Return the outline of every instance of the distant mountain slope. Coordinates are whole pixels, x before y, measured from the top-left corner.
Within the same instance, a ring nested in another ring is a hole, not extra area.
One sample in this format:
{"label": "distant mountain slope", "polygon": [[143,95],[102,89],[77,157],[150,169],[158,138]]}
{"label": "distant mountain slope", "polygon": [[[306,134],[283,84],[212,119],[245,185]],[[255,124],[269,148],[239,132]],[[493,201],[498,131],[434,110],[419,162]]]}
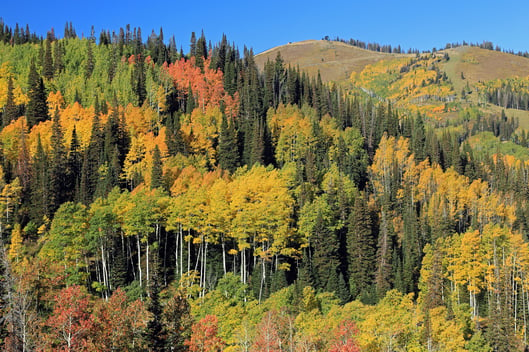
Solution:
{"label": "distant mountain slope", "polygon": [[449,77],[454,79],[455,85],[457,80],[456,77],[460,78],[462,71],[465,79],[471,84],[481,81],[506,78],[515,76],[524,77],[529,75],[529,59],[524,57],[506,53],[473,47],[465,46],[446,50],[451,58],[444,68]]}
{"label": "distant mountain slope", "polygon": [[312,75],[316,75],[319,69],[323,81],[339,81],[348,79],[351,73],[362,71],[366,65],[375,63],[383,59],[387,59],[395,57],[404,57],[409,55],[390,54],[371,51],[358,48],[341,42],[318,40],[307,40],[276,47],[256,55],[256,62],[262,70],[267,60],[274,61],[279,51],[285,63],[296,66]]}

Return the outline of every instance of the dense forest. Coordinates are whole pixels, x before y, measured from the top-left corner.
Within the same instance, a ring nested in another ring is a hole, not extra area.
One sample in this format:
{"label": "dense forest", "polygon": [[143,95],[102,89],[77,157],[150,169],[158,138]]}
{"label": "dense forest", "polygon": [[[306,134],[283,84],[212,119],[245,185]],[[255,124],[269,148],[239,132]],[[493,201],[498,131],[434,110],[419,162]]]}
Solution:
{"label": "dense forest", "polygon": [[167,41],[161,28],[143,40],[141,29],[128,27],[80,38],[70,22],[61,37],[51,30],[45,38],[2,24],[0,28],[0,272],[1,344],[4,351],[514,351],[527,347],[529,327],[529,161],[528,137],[514,118],[482,112],[477,107],[462,108],[458,117],[444,122],[333,83],[327,84],[285,64],[280,55],[259,71],[251,49],[240,50],[225,37],[215,44],[192,32],[187,54],[177,47],[173,36]]}

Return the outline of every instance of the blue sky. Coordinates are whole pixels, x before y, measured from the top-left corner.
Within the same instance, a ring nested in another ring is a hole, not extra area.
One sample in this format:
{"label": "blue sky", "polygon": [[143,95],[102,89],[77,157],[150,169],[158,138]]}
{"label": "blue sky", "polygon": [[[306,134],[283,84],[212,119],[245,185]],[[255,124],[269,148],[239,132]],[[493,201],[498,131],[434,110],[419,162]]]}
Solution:
{"label": "blue sky", "polygon": [[354,1],[288,1],[251,1],[210,0],[122,1],[20,1],[4,0],[0,6],[0,15],[6,24],[14,27],[17,22],[22,25],[29,24],[31,31],[43,36],[52,26],[58,35],[62,36],[65,22],[71,21],[79,34],[88,35],[93,23],[97,37],[101,29],[117,30],[129,23],[132,27],[141,27],[144,40],[153,28],[157,33],[162,25],[166,41],[174,33],[178,45],[188,52],[190,33],[204,31],[207,39],[215,43],[219,41],[223,33],[241,49],[245,45],[252,48],[257,53],[278,45],[308,39],[320,39],[326,35],[347,39],[352,38],[383,44],[400,45],[404,48],[417,48],[421,50],[441,47],[448,42],[480,42],[488,40],[506,49],[529,51],[529,2],[525,1],[435,1]]}

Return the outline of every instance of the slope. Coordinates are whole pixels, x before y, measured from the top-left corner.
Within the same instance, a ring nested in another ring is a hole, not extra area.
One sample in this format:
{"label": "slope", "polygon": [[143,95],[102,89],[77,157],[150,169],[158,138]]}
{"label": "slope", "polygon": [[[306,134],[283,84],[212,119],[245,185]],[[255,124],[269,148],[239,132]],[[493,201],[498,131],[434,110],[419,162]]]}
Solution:
{"label": "slope", "polygon": [[366,65],[375,63],[381,60],[396,57],[402,57],[407,55],[390,54],[371,51],[358,48],[341,42],[318,40],[307,40],[276,47],[268,50],[257,55],[255,59],[259,68],[263,69],[265,63],[269,60],[274,61],[279,51],[286,65],[299,66],[300,70],[307,72],[310,75],[316,75],[319,69],[323,82],[347,80],[351,73],[362,71]]}

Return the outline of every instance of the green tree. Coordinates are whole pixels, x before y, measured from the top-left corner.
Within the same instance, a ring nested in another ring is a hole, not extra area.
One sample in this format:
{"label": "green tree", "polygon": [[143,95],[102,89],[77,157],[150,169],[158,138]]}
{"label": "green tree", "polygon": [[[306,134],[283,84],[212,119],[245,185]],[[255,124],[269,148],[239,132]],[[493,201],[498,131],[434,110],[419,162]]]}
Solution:
{"label": "green tree", "polygon": [[39,122],[47,120],[49,118],[48,113],[47,96],[43,81],[37,72],[33,61],[30,66],[30,69],[28,77],[28,96],[29,100],[26,107],[26,118],[30,127],[31,127]]}
{"label": "green tree", "polygon": [[220,131],[218,150],[218,157],[219,165],[222,169],[227,170],[233,173],[239,165],[239,158],[237,140],[236,133],[233,122],[229,124],[225,115],[223,115]]}
{"label": "green tree", "polygon": [[13,91],[14,89],[12,76],[9,76],[7,83],[7,90],[6,101],[3,112],[2,117],[2,126],[4,127],[10,124],[14,120],[18,117],[18,109],[15,103]]}
{"label": "green tree", "polygon": [[45,50],[43,63],[42,74],[45,78],[49,80],[53,78],[54,76],[54,66],[52,54],[52,39],[49,33],[48,32],[48,37],[45,42]]}
{"label": "green tree", "polygon": [[58,208],[66,199],[67,195],[66,182],[67,160],[66,149],[63,142],[63,133],[59,121],[59,114],[57,110],[53,119],[51,140],[50,173],[50,189],[52,196],[50,207],[51,214],[54,213]]}
{"label": "green tree", "polygon": [[151,171],[151,189],[158,188],[164,188],[162,163],[160,152],[160,151],[157,144],[153,152],[153,163]]}

